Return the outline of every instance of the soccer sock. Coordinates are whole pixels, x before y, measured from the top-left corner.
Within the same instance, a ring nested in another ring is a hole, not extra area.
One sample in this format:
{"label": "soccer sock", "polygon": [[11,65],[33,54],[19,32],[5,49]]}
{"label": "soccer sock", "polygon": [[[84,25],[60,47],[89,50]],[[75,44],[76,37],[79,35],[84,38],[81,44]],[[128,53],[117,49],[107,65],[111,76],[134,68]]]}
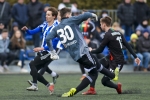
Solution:
{"label": "soccer sock", "polygon": [[57,75],[56,72],[52,71],[51,76],[54,77]]}
{"label": "soccer sock", "polygon": [[45,79],[42,75],[38,73],[38,81],[42,83],[43,83],[46,87],[48,83],[49,85],[49,82],[45,80]]}
{"label": "soccer sock", "polygon": [[86,74],[82,74],[82,76],[86,76]]}
{"label": "soccer sock", "polygon": [[89,77],[90,78],[88,75],[87,77],[83,79],[81,83],[76,87],[76,91],[75,94],[87,87],[90,83]]}
{"label": "soccer sock", "polygon": [[115,78],[115,74],[110,71],[104,67],[103,66],[102,64],[101,66],[98,70],[99,72],[107,76],[112,79]]}
{"label": "soccer sock", "polygon": [[104,76],[101,81],[103,82],[101,83],[105,86],[112,88],[117,89],[118,86],[111,81],[110,80],[108,77]]}

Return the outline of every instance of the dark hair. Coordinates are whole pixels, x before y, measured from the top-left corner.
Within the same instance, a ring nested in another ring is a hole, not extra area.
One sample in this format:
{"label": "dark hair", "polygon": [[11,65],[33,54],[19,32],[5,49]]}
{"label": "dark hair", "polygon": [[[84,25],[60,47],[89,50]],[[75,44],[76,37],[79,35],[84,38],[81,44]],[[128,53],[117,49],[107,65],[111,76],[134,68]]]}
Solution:
{"label": "dark hair", "polygon": [[[20,30],[16,30],[18,31],[15,31],[10,41],[11,41],[12,45],[12,48],[19,47],[17,48],[25,49],[26,45],[26,42],[24,38],[23,39],[23,35],[21,31]],[[16,33],[19,31],[21,35],[19,39],[21,40],[19,42],[17,36],[16,38]]]}
{"label": "dark hair", "polygon": [[101,22],[106,24],[106,26],[110,27],[112,22],[112,18],[108,16],[105,17],[100,19],[100,23]]}
{"label": "dark hair", "polygon": [[52,16],[56,16],[54,17],[57,18],[58,12],[56,8],[54,7],[50,7],[49,6],[48,11],[51,11],[52,12]]}
{"label": "dark hair", "polygon": [[71,9],[70,9],[66,7],[64,8],[63,8],[59,11],[60,13],[61,18],[64,18],[66,14],[67,13],[71,13]]}
{"label": "dark hair", "polygon": [[8,32],[8,30],[7,29],[3,29],[1,33]]}

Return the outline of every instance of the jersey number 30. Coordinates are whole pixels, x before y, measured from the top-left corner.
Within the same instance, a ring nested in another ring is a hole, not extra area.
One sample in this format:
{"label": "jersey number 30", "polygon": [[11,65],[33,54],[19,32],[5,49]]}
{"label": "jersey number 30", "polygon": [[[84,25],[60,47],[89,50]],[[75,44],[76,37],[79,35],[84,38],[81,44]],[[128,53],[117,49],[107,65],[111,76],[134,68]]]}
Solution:
{"label": "jersey number 30", "polygon": [[[61,29],[57,30],[57,34],[60,36],[61,40],[61,41],[63,44],[67,42],[67,40],[73,40],[74,38],[74,34],[71,27],[67,25],[63,28],[65,29]],[[67,30],[68,30],[68,31],[67,32]]]}
{"label": "jersey number 30", "polygon": [[121,42],[122,40],[121,36],[118,36],[116,39],[119,43],[122,50],[123,47]]}

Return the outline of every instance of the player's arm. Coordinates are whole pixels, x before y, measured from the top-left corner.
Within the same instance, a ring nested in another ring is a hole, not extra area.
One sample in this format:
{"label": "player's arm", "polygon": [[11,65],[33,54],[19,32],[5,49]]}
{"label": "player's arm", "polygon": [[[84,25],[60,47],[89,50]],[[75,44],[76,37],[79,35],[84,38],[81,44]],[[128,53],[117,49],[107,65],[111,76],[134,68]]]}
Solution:
{"label": "player's arm", "polygon": [[68,19],[70,22],[78,24],[78,25],[82,22],[88,19],[89,18],[95,17],[96,19],[97,20],[98,20],[97,15],[93,13],[87,12],[84,13],[77,16],[74,16]]}
{"label": "player's arm", "polygon": [[110,35],[106,34],[105,35],[99,47],[100,48],[95,49],[97,50],[92,50],[91,53],[95,54],[102,53],[104,49],[107,45],[109,41],[109,36]]}
{"label": "player's arm", "polygon": [[131,47],[125,39],[123,35],[122,36],[122,42],[123,44],[129,51],[133,56],[135,58],[135,62],[139,65],[141,61],[140,60],[135,53]]}
{"label": "player's arm", "polygon": [[39,27],[39,26],[32,30],[30,30],[25,26],[21,29],[23,30],[28,34],[33,35],[37,33],[42,32],[42,27]]}

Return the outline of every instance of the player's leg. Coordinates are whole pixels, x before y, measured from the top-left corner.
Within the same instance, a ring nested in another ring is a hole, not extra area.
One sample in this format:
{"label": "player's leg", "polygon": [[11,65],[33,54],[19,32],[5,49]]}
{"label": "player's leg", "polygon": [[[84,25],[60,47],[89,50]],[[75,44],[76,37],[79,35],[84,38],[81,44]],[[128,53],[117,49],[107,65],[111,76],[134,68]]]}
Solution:
{"label": "player's leg", "polygon": [[[84,95],[95,95],[96,94],[95,87],[96,80],[94,81],[90,84],[90,88],[85,92],[81,93]],[[97,68],[99,69],[100,63],[107,68],[108,68],[108,64],[109,66],[108,61],[106,57],[101,58],[99,61],[100,62],[99,64],[97,58],[93,55],[94,60],[95,58]]]}
{"label": "player's leg", "polygon": [[76,62],[78,62],[83,65],[87,67],[86,68],[90,70],[89,73],[88,77],[87,75],[86,78],[84,78],[80,84],[75,88],[73,88],[68,92],[63,94],[62,97],[70,97],[74,95],[85,88],[91,83],[92,83],[92,81],[96,80],[98,75],[95,63],[93,60],[93,59],[90,54],[86,54],[88,55],[83,55],[82,58],[81,58]]}
{"label": "player's leg", "polygon": [[[119,93],[117,94],[121,94],[122,90],[121,89],[121,83],[116,84],[112,82],[110,78],[106,76],[104,76],[101,81],[104,86],[108,86],[106,87],[117,89],[115,90]],[[115,64],[117,63],[110,62],[109,66],[109,70],[113,72],[115,72],[113,71],[117,68],[119,68],[119,69],[120,72],[123,66],[123,64],[119,64],[119,67]],[[117,66],[118,67],[115,67],[113,66]]]}
{"label": "player's leg", "polygon": [[80,79],[81,80],[83,80],[86,76],[85,70],[83,65],[81,64],[79,64],[80,70],[81,68],[82,76]]}

